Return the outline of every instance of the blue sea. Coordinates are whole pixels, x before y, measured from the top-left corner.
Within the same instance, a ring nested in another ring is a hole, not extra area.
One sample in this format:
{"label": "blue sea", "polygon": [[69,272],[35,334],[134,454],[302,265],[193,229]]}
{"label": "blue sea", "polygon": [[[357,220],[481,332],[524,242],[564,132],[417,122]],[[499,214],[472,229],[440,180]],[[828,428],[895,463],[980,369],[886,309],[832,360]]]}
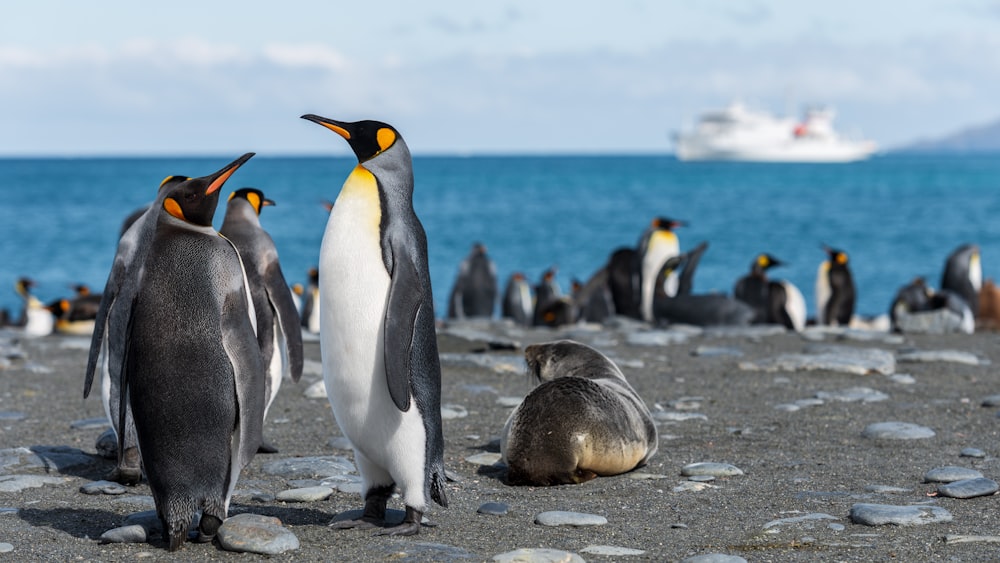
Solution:
{"label": "blue sea", "polygon": [[[416,156],[414,206],[428,234],[430,267],[437,315],[441,318],[460,261],[476,240],[485,244],[497,265],[501,288],[510,274],[519,270],[535,281],[545,269],[555,265],[564,292],[574,278],[584,281],[620,246],[633,246],[652,218],[660,215],[688,223],[678,230],[682,251],[708,240],[709,244],[694,280],[695,292],[731,292],[734,281],[746,272],[756,253],[769,252],[787,264],[771,271],[771,277],[787,279],[801,288],[813,316],[815,276],[826,244],[848,252],[858,291],[857,312],[868,316],[886,312],[897,289],[919,275],[937,288],[946,256],[963,242],[980,244],[985,278],[994,277],[1000,269],[1000,155],[887,155],[851,164],[681,163],[671,156]],[[25,275],[38,282],[35,293],[45,302],[71,294],[71,284],[84,283],[102,289],[111,265],[122,218],[153,198],[160,182],[167,175],[203,176],[218,170],[239,154],[215,157],[177,158],[0,158],[0,306],[17,316],[21,305],[13,284]],[[316,264],[327,217],[323,202],[334,200],[355,162],[353,157],[256,157],[243,166],[224,187],[224,195],[243,186],[257,187],[278,204],[264,209],[261,222],[274,238],[288,283],[305,282],[307,270]],[[224,213],[224,199],[215,217],[218,228]]]}

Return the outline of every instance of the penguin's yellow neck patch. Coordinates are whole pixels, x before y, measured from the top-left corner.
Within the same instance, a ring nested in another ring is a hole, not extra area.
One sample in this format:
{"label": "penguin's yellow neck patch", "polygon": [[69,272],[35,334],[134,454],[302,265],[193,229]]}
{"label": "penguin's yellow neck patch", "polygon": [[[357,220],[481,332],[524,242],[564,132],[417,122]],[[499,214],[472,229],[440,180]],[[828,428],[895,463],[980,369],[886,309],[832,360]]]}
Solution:
{"label": "penguin's yellow neck patch", "polygon": [[650,245],[657,244],[671,243],[677,245],[677,236],[672,231],[658,230],[652,234]]}
{"label": "penguin's yellow neck patch", "polygon": [[337,212],[339,207],[348,206],[353,208],[352,214],[357,219],[369,224],[375,229],[379,228],[381,220],[381,205],[377,181],[374,174],[360,164],[358,164],[347,178],[332,212]]}
{"label": "penguin's yellow neck patch", "polygon": [[184,214],[178,202],[173,198],[166,198],[163,204],[164,209],[171,215],[179,219],[186,221]]}
{"label": "penguin's yellow neck patch", "polygon": [[258,194],[252,192],[247,194],[246,198],[253,207],[255,211],[259,216],[261,207],[261,199]]}

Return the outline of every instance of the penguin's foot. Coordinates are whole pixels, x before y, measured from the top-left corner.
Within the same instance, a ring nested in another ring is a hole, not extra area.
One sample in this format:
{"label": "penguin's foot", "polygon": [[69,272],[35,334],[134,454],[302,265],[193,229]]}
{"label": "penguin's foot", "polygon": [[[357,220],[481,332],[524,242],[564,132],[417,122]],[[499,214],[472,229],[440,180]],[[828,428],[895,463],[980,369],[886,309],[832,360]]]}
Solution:
{"label": "penguin's foot", "polygon": [[264,442],[262,441],[258,448],[257,453],[264,454],[271,454],[279,452],[278,448],[272,444],[268,442]]}
{"label": "penguin's foot", "polygon": [[222,524],[222,520],[215,516],[206,514],[202,516],[196,536],[193,541],[197,543],[209,543],[213,541],[219,528]]}
{"label": "penguin's foot", "polygon": [[142,478],[141,463],[138,448],[134,447],[129,447],[124,450],[124,454],[115,469],[111,471],[107,477],[107,480],[117,482],[123,485],[130,486],[138,484]]}
{"label": "penguin's foot", "polygon": [[402,523],[396,526],[388,527],[378,532],[376,535],[405,536],[409,536],[418,534],[420,530],[423,513],[407,505],[404,519]]}
{"label": "penguin's foot", "polygon": [[384,526],[387,502],[392,493],[393,487],[390,486],[386,487],[374,487],[367,492],[365,502],[365,507],[359,518],[347,520],[335,520],[328,525],[335,529],[367,529]]}
{"label": "penguin's foot", "polygon": [[381,520],[367,519],[366,516],[351,520],[340,520],[331,522],[328,526],[334,529],[369,529],[382,527],[385,522]]}

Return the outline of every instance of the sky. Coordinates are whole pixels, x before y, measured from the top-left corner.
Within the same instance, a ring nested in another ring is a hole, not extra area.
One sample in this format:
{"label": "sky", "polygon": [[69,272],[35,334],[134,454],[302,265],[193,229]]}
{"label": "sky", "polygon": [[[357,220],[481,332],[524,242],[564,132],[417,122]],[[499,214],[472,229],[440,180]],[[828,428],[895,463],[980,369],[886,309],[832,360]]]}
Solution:
{"label": "sky", "polygon": [[671,133],[692,125],[700,112],[738,100],[778,114],[797,113],[806,105],[825,105],[836,109],[836,128],[846,134],[870,138],[886,149],[1000,120],[1000,0],[840,0],[831,3],[790,0],[549,0],[332,2],[327,0],[142,2],[111,0],[97,2],[36,0],[7,4],[0,22],[0,156],[175,155],[237,154],[251,149],[261,155],[348,153],[348,149],[297,117],[308,112],[342,120],[378,119],[396,126],[416,154],[672,153]]}

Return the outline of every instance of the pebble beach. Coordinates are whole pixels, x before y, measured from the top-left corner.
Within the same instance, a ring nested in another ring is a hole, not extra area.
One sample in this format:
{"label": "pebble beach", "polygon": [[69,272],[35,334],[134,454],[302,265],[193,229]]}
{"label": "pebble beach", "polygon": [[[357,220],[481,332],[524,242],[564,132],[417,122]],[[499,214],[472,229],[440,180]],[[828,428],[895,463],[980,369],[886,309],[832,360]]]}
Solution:
{"label": "pebble beach", "polygon": [[[403,538],[372,535],[372,531],[329,529],[334,516],[363,506],[351,451],[336,426],[323,390],[318,340],[306,339],[306,367],[301,382],[285,381],[264,424],[265,436],[280,452],[257,455],[241,475],[226,522],[215,544],[186,543],[181,552],[167,553],[159,535],[147,484],[127,487],[101,481],[113,465],[98,439],[109,429],[99,397],[81,398],[89,338],[62,336],[23,339],[15,332],[0,332],[0,560],[121,561],[692,561],[983,561],[1000,559],[1000,460],[1000,350],[997,333],[929,335],[810,328],[800,334],[769,326],[707,329],[679,326],[659,330],[633,321],[614,319],[604,325],[529,329],[498,321],[442,323],[437,330],[442,364],[442,401],[449,507],[432,506],[419,535]],[[657,420],[660,449],[648,465],[629,473],[561,487],[515,487],[504,484],[498,436],[511,409],[530,391],[522,356],[525,345],[566,338],[592,345],[616,362]],[[394,499],[389,506],[400,519],[402,504]]]}

